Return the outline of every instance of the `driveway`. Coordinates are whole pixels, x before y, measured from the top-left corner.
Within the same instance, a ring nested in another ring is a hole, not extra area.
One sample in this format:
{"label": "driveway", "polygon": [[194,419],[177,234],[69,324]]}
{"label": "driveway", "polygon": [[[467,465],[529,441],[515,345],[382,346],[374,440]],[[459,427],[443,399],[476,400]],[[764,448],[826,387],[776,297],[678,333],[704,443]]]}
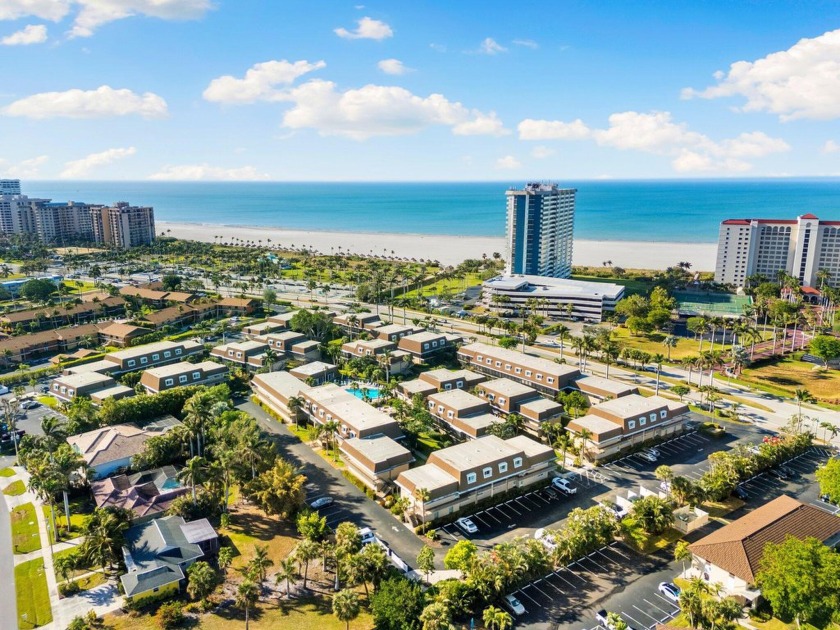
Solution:
{"label": "driveway", "polygon": [[[235,407],[255,417],[264,429],[273,436],[280,455],[296,464],[307,478],[307,502],[312,501],[321,496],[331,496],[335,502],[321,511],[333,528],[343,521],[352,522],[360,527],[369,527],[409,566],[415,566],[417,556],[423,547],[423,542],[414,532],[398,521],[386,510],[373,501],[346,479],[317,453],[300,441],[285,427],[252,402],[243,400]],[[443,553],[437,552],[436,565],[443,568]]]}

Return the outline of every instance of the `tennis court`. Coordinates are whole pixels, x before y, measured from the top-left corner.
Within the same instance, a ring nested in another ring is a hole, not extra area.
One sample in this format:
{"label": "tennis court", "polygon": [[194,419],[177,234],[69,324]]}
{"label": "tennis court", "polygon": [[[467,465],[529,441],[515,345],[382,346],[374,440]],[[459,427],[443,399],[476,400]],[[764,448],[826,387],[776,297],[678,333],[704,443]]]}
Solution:
{"label": "tennis court", "polygon": [[705,292],[674,292],[680,314],[693,316],[705,314],[713,316],[724,316],[735,317],[744,315],[744,307],[752,303],[751,297],[741,295]]}

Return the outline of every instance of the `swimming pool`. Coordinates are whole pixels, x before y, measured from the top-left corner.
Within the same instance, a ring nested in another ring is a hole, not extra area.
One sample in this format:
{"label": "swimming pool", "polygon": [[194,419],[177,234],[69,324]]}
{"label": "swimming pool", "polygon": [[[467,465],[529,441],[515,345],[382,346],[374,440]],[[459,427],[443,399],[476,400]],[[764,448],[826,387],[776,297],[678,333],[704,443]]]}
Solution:
{"label": "swimming pool", "polygon": [[379,398],[380,392],[378,388],[370,387],[365,387],[359,388],[355,387],[351,387],[344,390],[352,394],[356,397],[362,400],[365,399],[362,390],[363,388],[367,394],[368,400],[375,400]]}

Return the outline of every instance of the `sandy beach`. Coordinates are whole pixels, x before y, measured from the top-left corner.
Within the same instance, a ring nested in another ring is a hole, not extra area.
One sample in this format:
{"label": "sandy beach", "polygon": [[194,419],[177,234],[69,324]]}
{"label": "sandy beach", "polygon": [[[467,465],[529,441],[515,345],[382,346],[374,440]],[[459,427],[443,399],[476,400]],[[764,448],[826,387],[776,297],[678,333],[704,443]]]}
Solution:
{"label": "sandy beach", "polygon": [[[222,236],[222,242],[229,242],[234,238],[266,243],[270,239],[272,245],[298,248],[305,247],[325,253],[349,252],[358,254],[391,255],[418,259],[437,260],[446,265],[454,265],[468,258],[481,258],[483,253],[490,256],[495,252],[504,253],[504,238],[439,235],[287,230],[268,227],[174,223],[157,221],[157,231],[182,239],[210,242],[218,242],[217,236]],[[573,261],[575,265],[599,266],[610,260],[612,265],[626,268],[661,269],[683,261],[691,263],[693,271],[714,271],[717,244],[631,241],[596,241],[575,239]]]}

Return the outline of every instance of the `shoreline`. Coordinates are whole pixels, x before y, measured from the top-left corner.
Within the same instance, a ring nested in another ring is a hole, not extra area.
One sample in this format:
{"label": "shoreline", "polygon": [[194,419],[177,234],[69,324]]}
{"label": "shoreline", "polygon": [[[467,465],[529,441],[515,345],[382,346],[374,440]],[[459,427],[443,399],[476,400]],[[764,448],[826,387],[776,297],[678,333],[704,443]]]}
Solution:
{"label": "shoreline", "polygon": [[[440,235],[356,231],[350,232],[323,230],[301,230],[256,226],[156,221],[157,231],[182,239],[214,243],[218,235],[223,234],[225,242],[233,238],[256,241],[271,239],[273,245],[298,248],[305,247],[327,253],[349,252],[355,254],[370,254],[432,260],[437,260],[446,265],[456,265],[468,258],[481,258],[483,254],[504,253],[505,237]],[[643,241],[635,240],[621,241],[574,239],[573,264],[580,266],[602,266],[603,262],[611,261],[613,266],[640,269],[663,269],[682,261],[691,263],[694,271],[713,271],[715,266],[717,243]]]}

